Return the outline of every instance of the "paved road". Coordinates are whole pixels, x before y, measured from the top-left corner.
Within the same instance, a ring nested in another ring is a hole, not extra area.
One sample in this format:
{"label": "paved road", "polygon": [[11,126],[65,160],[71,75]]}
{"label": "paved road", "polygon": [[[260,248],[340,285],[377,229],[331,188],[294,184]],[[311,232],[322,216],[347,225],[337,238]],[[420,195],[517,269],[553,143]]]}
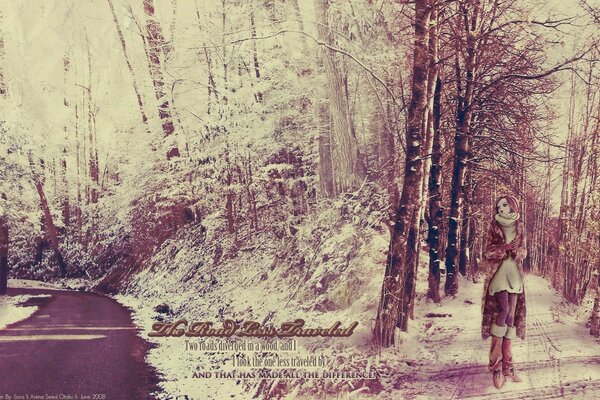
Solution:
{"label": "paved road", "polygon": [[52,295],[48,297],[34,297],[28,301],[40,307],[30,318],[9,326],[0,332],[0,398],[15,400],[17,394],[32,399],[34,394],[45,400],[50,398],[60,400],[76,399],[103,400],[118,400],[153,399],[150,393],[156,389],[157,375],[143,360],[150,345],[139,337],[127,309],[110,298],[88,293],[42,289],[9,289],[8,295]]}

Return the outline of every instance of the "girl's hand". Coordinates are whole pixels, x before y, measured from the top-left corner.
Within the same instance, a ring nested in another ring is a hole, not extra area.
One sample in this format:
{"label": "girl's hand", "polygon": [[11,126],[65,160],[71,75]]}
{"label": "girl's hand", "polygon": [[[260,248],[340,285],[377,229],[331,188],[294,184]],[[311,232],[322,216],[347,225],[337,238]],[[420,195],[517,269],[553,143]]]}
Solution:
{"label": "girl's hand", "polygon": [[519,263],[519,262],[523,261],[524,257],[520,254],[516,254],[514,258],[515,262]]}
{"label": "girl's hand", "polygon": [[505,252],[506,251],[512,251],[516,249],[517,247],[517,242],[514,238],[510,243],[504,245]]}

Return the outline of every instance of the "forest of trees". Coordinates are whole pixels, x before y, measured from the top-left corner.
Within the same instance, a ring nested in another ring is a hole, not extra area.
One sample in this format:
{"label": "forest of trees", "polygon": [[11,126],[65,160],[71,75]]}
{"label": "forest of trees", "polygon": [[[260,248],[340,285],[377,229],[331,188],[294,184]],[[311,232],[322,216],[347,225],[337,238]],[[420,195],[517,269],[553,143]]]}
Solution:
{"label": "forest of trees", "polygon": [[[527,271],[544,277],[569,301],[579,305],[586,294],[596,296],[589,327],[599,337],[600,184],[598,174],[600,107],[599,43],[600,7],[585,0],[571,2],[568,15],[545,3],[522,0],[421,0],[407,1],[319,0],[205,1],[111,0],[88,2],[71,0],[35,8],[16,1],[0,13],[0,293],[5,293],[7,276],[46,280],[58,276],[97,279],[97,289],[117,293],[162,244],[184,231],[200,242],[211,232],[214,240],[237,248],[263,234],[275,240],[294,236],[306,218],[332,208],[348,219],[361,208],[374,217],[368,222],[390,232],[387,263],[381,266],[381,296],[373,331],[374,343],[392,347],[396,328],[407,331],[413,314],[419,257],[429,256],[429,297],[436,302],[459,291],[458,274],[476,279],[486,232],[498,195],[513,192],[520,200],[528,238]],[[229,253],[216,243],[215,262]]]}

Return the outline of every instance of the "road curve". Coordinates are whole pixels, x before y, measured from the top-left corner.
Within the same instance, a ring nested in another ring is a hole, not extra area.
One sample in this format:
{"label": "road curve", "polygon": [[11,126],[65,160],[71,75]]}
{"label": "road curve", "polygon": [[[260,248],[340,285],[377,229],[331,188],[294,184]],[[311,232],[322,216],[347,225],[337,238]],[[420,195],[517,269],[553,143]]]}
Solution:
{"label": "road curve", "polygon": [[37,295],[27,302],[37,305],[39,309],[28,318],[0,330],[0,394],[4,399],[113,400],[155,399],[150,393],[157,390],[157,374],[143,359],[151,345],[138,336],[128,309],[108,297],[89,293],[43,289],[9,289],[8,295]]}

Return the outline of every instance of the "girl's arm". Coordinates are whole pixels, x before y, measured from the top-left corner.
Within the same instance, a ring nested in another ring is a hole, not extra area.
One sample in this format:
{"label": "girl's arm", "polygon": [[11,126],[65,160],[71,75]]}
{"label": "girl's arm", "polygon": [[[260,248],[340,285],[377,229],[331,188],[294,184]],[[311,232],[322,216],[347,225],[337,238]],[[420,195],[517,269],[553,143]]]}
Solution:
{"label": "girl's arm", "polygon": [[488,231],[488,236],[486,241],[486,245],[484,249],[484,256],[488,259],[494,261],[503,260],[506,256],[506,249],[504,243],[497,243],[497,239],[495,237],[493,229],[493,224]]}
{"label": "girl's arm", "polygon": [[493,230],[493,225],[490,225],[485,242],[483,252],[483,258],[481,265],[482,266],[481,271],[488,276],[498,267],[500,261],[506,258],[506,250],[503,243],[499,242],[497,233],[495,234]]}
{"label": "girl's arm", "polygon": [[503,260],[506,256],[505,244],[494,244],[488,241],[485,248],[484,254],[487,259],[492,260]]}
{"label": "girl's arm", "polygon": [[514,252],[514,258],[515,262],[519,262],[523,261],[526,258],[527,254],[526,243],[526,239],[524,236],[521,241],[520,245]]}

